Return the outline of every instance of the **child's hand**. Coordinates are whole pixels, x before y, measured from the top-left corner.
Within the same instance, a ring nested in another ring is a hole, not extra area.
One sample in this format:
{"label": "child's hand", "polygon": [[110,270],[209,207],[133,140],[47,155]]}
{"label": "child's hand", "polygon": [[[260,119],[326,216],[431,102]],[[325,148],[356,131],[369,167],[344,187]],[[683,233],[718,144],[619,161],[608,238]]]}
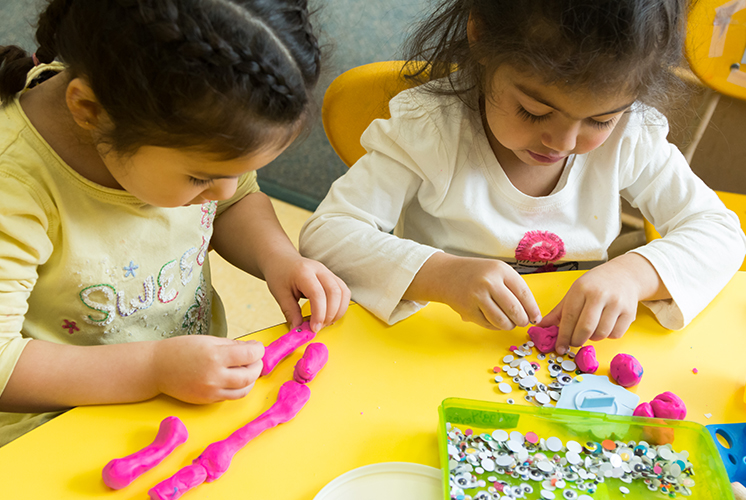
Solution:
{"label": "child's hand", "polygon": [[157,342],[152,359],[154,381],[160,392],[189,403],[202,404],[239,399],[247,395],[262,371],[262,358],[264,354],[264,346],[255,340],[241,341],[209,336],[198,335],[174,337]]}
{"label": "child's hand", "polygon": [[316,332],[340,319],[347,310],[350,299],[350,291],[345,283],[322,264],[316,261],[302,257],[296,253],[292,258],[282,259],[277,259],[272,268],[264,270],[264,275],[270,291],[280,306],[282,311],[292,328],[299,326],[303,321],[301,309],[298,303],[299,299],[305,297],[310,301],[311,313],[310,325],[312,330]]}
{"label": "child's hand", "polygon": [[454,256],[446,253],[436,253],[426,261],[405,295],[408,300],[431,300],[447,304],[461,315],[462,319],[473,322],[486,328],[508,330],[517,326],[526,326],[529,322],[536,323],[541,319],[541,313],[531,292],[523,278],[507,264],[500,260]]}
{"label": "child's hand", "polygon": [[590,339],[596,341],[608,338],[618,339],[622,337],[636,317],[638,302],[652,297],[662,285],[657,274],[648,261],[639,255],[630,253],[612,260],[589,271],[575,281],[559,304],[540,322],[539,326],[559,325],[556,352],[564,354],[569,346],[581,346]]}

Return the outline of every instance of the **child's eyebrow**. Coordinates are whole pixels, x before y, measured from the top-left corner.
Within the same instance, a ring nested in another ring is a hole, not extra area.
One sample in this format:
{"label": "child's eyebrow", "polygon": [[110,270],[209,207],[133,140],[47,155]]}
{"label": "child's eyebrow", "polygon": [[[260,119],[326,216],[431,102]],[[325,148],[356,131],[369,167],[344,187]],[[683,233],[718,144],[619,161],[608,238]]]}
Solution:
{"label": "child's eyebrow", "polygon": [[[576,117],[558,107],[539,95],[533,90],[525,87],[519,83],[514,83],[515,87],[524,94],[540,103],[552,108],[573,119],[582,120],[583,118]],[[634,102],[634,100],[629,103],[612,110],[592,115],[590,118],[614,114],[622,111],[630,107]]]}

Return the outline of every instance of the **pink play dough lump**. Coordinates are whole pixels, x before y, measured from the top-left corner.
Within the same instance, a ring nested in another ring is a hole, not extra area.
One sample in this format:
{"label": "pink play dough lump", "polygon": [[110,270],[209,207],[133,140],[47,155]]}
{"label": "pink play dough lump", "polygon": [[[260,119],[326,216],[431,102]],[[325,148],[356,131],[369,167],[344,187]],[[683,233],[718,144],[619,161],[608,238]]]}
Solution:
{"label": "pink play dough lump", "polygon": [[574,360],[578,368],[582,372],[591,374],[596,372],[599,367],[599,363],[597,360],[594,346],[588,345],[581,348],[576,355]]}
{"label": "pink play dough lump", "polygon": [[554,325],[545,328],[537,326],[533,326],[528,329],[528,333],[536,348],[543,353],[548,353],[553,351],[555,347],[558,335],[558,326]]}
{"label": "pink play dough lump", "polygon": [[676,395],[670,392],[665,392],[655,397],[650,403],[642,403],[634,410],[633,415],[638,416],[683,420],[686,415],[686,408],[684,402]]}
{"label": "pink play dough lump", "polygon": [[643,402],[636,407],[633,413],[634,416],[650,417],[651,418],[656,417],[651,406],[649,402]]}
{"label": "pink play dough lump", "polygon": [[676,394],[669,392],[665,392],[655,397],[650,403],[656,418],[662,418],[682,420],[686,417],[686,407],[683,401]]}
{"label": "pink play dough lump", "polygon": [[617,354],[612,360],[610,366],[610,374],[615,381],[620,385],[624,387],[631,387],[639,384],[643,374],[643,370],[642,366],[636,358],[628,354]]}

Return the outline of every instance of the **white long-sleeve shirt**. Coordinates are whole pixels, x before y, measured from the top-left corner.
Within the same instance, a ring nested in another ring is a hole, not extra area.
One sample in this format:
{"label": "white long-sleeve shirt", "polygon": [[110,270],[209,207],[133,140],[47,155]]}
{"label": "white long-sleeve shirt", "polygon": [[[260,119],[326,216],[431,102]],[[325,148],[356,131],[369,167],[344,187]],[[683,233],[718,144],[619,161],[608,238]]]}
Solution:
{"label": "white long-sleeve shirt", "polygon": [[589,153],[570,157],[555,190],[547,196],[535,197],[524,194],[511,184],[491,149],[480,120],[456,97],[435,96],[417,88],[401,93],[390,101],[391,119],[374,121],[360,139],[367,153],[339,179],[301,231],[300,252],[325,264],[349,285],[354,300],[390,324],[409,316],[425,304],[401,299],[419,269],[433,253],[440,250],[462,256],[498,258],[511,264],[519,273],[590,268],[608,260],[607,250],[621,230],[621,197],[637,207],[664,237],[633,250],[651,262],[673,299],[645,302],[665,328],[682,329],[716,296],[742,264],[746,250],[746,241],[736,214],[726,209],[715,193],[693,174],[680,151],[667,141],[668,123],[656,110],[639,106],[624,115],[604,144]]}

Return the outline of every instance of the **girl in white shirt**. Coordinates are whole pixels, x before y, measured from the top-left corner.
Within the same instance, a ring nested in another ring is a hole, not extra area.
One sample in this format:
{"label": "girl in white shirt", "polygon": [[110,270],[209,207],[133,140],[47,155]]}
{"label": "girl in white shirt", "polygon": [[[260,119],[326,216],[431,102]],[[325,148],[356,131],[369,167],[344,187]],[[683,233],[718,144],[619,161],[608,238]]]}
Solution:
{"label": "girl in white shirt", "polygon": [[[688,2],[681,0],[557,0],[446,0],[408,42],[409,61],[424,60],[426,65],[404,67],[405,74],[426,84],[402,93],[390,102],[391,119],[374,121],[360,140],[368,152],[338,181],[301,232],[301,252],[324,263],[350,286],[352,298],[390,324],[407,317],[429,300],[448,304],[465,319],[491,329],[510,329],[519,324],[559,325],[558,353],[591,340],[622,337],[635,317],[638,302],[643,301],[666,328],[681,329],[710,302],[742,264],[746,247],[738,219],[690,169],[681,153],[667,141],[668,122],[655,108],[664,109],[684,86],[671,69],[681,65]],[[607,250],[621,230],[620,195],[652,222],[664,237],[609,261]],[[544,318],[520,273],[589,269]]]}

